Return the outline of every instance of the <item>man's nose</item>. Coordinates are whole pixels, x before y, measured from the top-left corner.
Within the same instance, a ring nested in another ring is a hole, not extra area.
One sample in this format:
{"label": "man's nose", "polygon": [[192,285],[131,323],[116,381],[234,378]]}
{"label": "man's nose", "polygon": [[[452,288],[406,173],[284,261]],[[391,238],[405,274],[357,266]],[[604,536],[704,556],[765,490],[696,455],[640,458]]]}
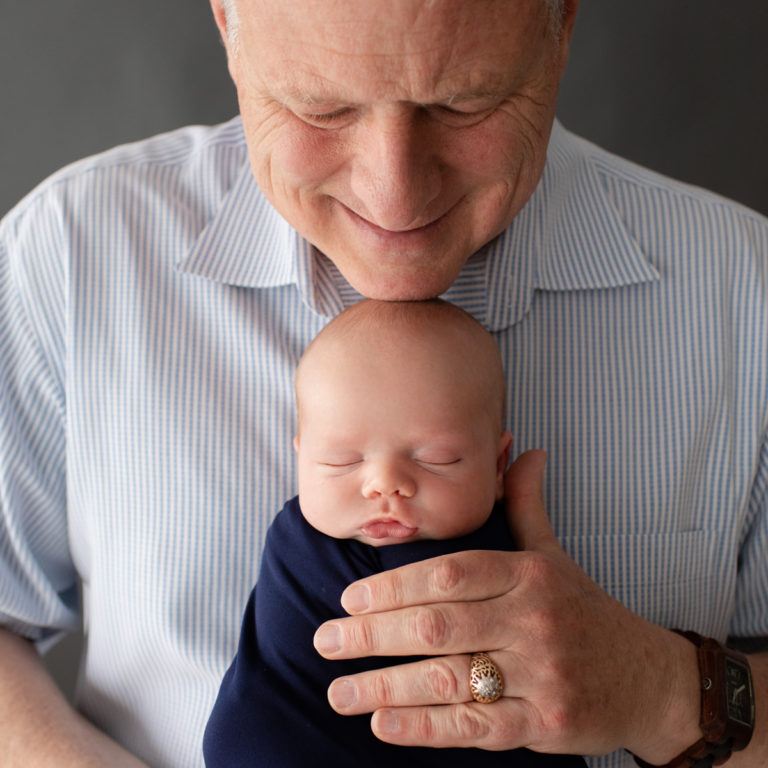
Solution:
{"label": "man's nose", "polygon": [[374,499],[380,497],[386,497],[399,496],[405,498],[410,498],[416,493],[416,484],[412,475],[402,463],[394,460],[380,460],[371,463],[366,477],[363,484],[362,492],[365,499]]}
{"label": "man's nose", "polygon": [[403,107],[371,113],[357,128],[357,150],[353,161],[351,183],[352,191],[365,207],[358,213],[385,230],[401,231],[431,223],[431,218],[443,212],[430,210],[430,205],[440,194],[442,180],[440,163],[435,150],[437,137],[431,134],[436,130],[427,117],[416,110]]}

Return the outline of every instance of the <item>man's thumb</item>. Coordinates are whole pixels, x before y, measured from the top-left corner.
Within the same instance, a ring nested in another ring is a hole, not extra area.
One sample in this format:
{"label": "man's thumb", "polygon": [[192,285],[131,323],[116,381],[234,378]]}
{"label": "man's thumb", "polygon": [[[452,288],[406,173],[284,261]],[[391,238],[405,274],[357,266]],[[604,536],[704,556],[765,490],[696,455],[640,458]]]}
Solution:
{"label": "man's thumb", "polygon": [[542,494],[542,484],[547,461],[547,453],[542,450],[529,450],[518,457],[508,469],[505,476],[505,496],[508,521],[512,535],[521,550],[545,550],[560,549],[550,524],[544,505]]}

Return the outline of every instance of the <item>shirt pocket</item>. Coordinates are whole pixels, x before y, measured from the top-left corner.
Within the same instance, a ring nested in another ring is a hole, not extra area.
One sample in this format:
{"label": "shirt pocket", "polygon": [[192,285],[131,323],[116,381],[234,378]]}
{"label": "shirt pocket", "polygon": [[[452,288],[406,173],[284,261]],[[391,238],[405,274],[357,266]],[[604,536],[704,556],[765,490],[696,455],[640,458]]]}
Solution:
{"label": "shirt pocket", "polygon": [[567,553],[608,593],[634,612],[661,626],[689,629],[724,639],[727,634],[735,587],[735,557],[729,554],[732,549],[719,531],[694,530],[685,532],[568,537],[560,541]]}

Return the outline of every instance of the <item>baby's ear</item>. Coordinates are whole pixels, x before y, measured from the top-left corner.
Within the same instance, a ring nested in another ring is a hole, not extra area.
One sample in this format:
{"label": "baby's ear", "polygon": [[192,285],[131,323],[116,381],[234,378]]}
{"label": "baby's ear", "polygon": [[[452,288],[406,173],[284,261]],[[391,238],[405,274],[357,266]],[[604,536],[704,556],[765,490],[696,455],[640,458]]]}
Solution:
{"label": "baby's ear", "polygon": [[509,461],[513,439],[512,433],[505,429],[501,434],[499,441],[496,472],[496,499],[498,500],[504,497],[504,477]]}
{"label": "baby's ear", "polygon": [[294,449],[298,454],[299,448],[299,435],[296,435],[293,439],[293,445]]}

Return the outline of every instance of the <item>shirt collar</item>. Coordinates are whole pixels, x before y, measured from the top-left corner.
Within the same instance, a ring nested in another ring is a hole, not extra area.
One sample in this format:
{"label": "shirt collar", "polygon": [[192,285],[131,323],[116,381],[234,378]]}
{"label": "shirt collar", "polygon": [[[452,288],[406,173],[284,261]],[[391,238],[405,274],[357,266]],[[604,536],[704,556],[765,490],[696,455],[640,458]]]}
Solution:
{"label": "shirt collar", "polygon": [[213,281],[244,287],[273,287],[294,282],[293,260],[291,256],[300,246],[302,239],[274,209],[261,192],[253,176],[249,162],[245,159],[231,187],[225,192],[217,210],[197,238],[192,247],[176,267],[180,272],[206,278]]}
{"label": "shirt collar", "polygon": [[215,214],[203,229],[190,249],[176,266],[179,272],[239,287],[262,288],[295,285],[306,304],[318,314],[331,317],[339,313],[350,300],[345,302],[338,284],[343,279],[333,265],[281,217],[260,190],[252,173],[249,162],[245,159],[230,189],[226,191]]}
{"label": "shirt collar", "polygon": [[546,166],[539,184],[531,198],[504,233],[486,247],[487,269],[487,316],[484,322],[491,330],[501,330],[513,325],[523,318],[530,308],[536,291],[570,291],[610,289],[659,279],[659,274],[649,262],[624,222],[603,178],[606,164],[598,159],[606,156],[588,143],[571,134],[555,121],[548,149]]}
{"label": "shirt collar", "polygon": [[[606,289],[655,280],[660,277],[628,230],[601,176],[601,165],[589,151],[590,145],[569,133],[556,121],[552,131],[544,175],[529,201],[506,231],[471,258],[444,297],[471,312],[491,330],[501,330],[517,323],[530,309],[536,290],[559,291]],[[294,284],[307,305],[320,315],[330,317],[340,312],[354,294],[333,267],[276,212],[259,189],[246,160],[235,181],[187,255],[177,265],[179,271],[227,284],[256,288]]]}

